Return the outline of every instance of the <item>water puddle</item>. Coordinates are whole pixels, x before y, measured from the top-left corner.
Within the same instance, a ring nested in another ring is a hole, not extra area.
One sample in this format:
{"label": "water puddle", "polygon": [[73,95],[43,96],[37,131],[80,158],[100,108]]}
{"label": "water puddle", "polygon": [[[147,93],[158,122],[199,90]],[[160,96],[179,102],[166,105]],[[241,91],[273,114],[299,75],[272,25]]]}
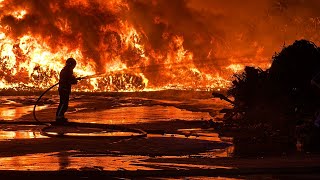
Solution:
{"label": "water puddle", "polygon": [[34,154],[30,155],[0,158],[0,170],[20,170],[51,171],[72,169],[83,170],[119,170],[120,168],[128,170],[136,170],[138,169],[149,170],[154,168],[151,168],[135,165],[139,160],[146,159],[146,157],[138,156],[121,156],[117,157],[109,156],[101,157],[97,156],[93,157],[78,156],[74,157],[69,155],[65,155],[65,152],[61,153],[52,153]]}
{"label": "water puddle", "polygon": [[[198,168],[203,169],[228,168],[205,164],[198,165],[190,163],[181,164],[175,163],[155,163],[145,161],[152,158],[142,153],[137,156],[129,155],[130,151],[123,150],[122,147],[131,148],[124,143],[119,145],[113,143],[114,149],[121,151],[119,153],[107,151],[107,149],[96,149],[96,151],[103,152],[108,152],[108,154],[84,154],[75,150],[70,151],[56,152],[62,149],[55,149],[47,153],[37,153],[11,157],[0,157],[0,170],[43,170],[50,171],[74,169],[79,170],[118,170],[122,171],[127,170],[190,169],[194,169]],[[173,106],[146,106],[146,104],[142,104],[136,107],[121,107],[113,109],[107,109],[99,111],[82,111],[79,108],[74,111],[68,111],[67,116],[71,122],[108,124],[112,125],[127,124],[148,123],[158,121],[170,121],[179,119],[181,120],[190,121],[213,118],[206,112],[195,112],[179,109]],[[203,145],[203,151],[194,151],[203,153],[194,154],[190,151],[189,156],[167,156],[171,158],[202,157],[229,157],[233,152],[232,139],[224,138],[221,137],[211,129],[196,129],[180,129],[174,134],[147,134],[148,141],[141,141],[151,143],[148,148],[157,150],[164,139],[167,145],[174,143],[179,142],[182,147],[191,147],[197,144]],[[40,131],[44,126],[29,125],[1,124],[0,131],[0,141],[9,141],[20,146],[19,142],[14,140],[21,139],[29,139],[50,138],[47,136],[41,135]],[[87,136],[108,138],[116,136],[121,137],[126,137],[140,135],[140,133],[134,132],[130,132],[114,131],[100,128],[72,127],[65,127],[61,126],[46,132],[53,136],[57,135],[78,136]],[[8,105],[0,106],[0,117],[11,122],[27,114],[31,114],[33,109],[33,105],[27,104],[23,106],[7,100]],[[37,106],[37,111],[50,108],[51,105]],[[42,111],[42,116],[51,116],[52,110],[48,111]],[[54,143],[58,146],[61,140],[54,139]],[[128,102],[125,106],[130,106],[135,105]],[[170,102],[174,104],[180,102]],[[162,159],[168,157],[158,157]],[[140,141],[131,141],[140,143]],[[170,153],[174,155],[179,153]]]}
{"label": "water puddle", "polygon": [[129,170],[147,170],[178,169],[212,169],[221,168],[230,169],[231,167],[208,165],[191,164],[171,163],[162,163],[144,162],[151,158],[147,156],[125,156],[103,155],[98,156],[96,155],[92,156],[84,155],[83,156],[79,153],[72,152],[68,152],[63,152],[35,154],[22,156],[8,157],[4,157],[0,158],[0,170],[24,170],[43,171],[72,170],[94,170],[98,171],[105,170],[118,170],[122,171]]}
{"label": "water puddle", "polygon": [[[31,113],[33,111],[33,107],[35,106],[31,105],[33,106],[28,106],[16,107],[14,106],[0,107],[0,115],[1,119],[8,120],[12,120],[17,119],[23,116],[24,115]],[[45,106],[37,106],[37,110],[42,110],[48,108],[48,105],[43,105]]]}
{"label": "water puddle", "polygon": [[[73,150],[69,151],[46,153],[28,154],[28,155],[9,157],[0,157],[0,170],[20,170],[47,171],[66,170],[70,169],[77,170],[93,170],[97,171],[104,170],[118,170],[122,171],[127,170],[165,170],[172,169],[176,170],[183,169],[206,169],[227,168],[231,167],[226,167],[197,163],[198,164],[186,163],[177,163],[167,162],[159,163],[147,161],[149,159],[165,159],[163,160],[174,158],[184,159],[189,158],[222,157],[228,157],[232,154],[233,147],[231,144],[222,146],[226,148],[216,148],[203,153],[178,156],[162,156],[156,157],[124,155],[116,155],[122,152],[111,152],[111,154],[91,154],[78,152]],[[166,134],[162,135],[156,134],[148,134],[147,138],[168,138],[173,140],[177,138],[180,139],[201,140],[213,143],[223,143],[222,138],[219,138],[218,133],[203,132],[207,136],[197,135],[187,135],[182,133],[193,131],[200,133],[202,129],[180,129],[181,134]],[[20,131],[0,131],[0,138],[4,140],[17,139],[26,139],[49,138],[38,133],[40,132]],[[69,132],[78,135],[76,132],[80,129],[75,128],[71,128]],[[95,130],[89,128],[85,130],[90,134]],[[101,135],[106,135],[102,133]]]}
{"label": "water puddle", "polygon": [[66,127],[62,126],[53,126],[51,127],[46,128],[44,132],[49,135],[54,135],[52,136],[60,135],[78,137],[125,137],[129,137],[127,138],[139,136],[143,133],[124,131],[112,129],[106,130],[107,129],[94,128],[74,127],[70,126]]}
{"label": "water puddle", "polygon": [[181,119],[189,121],[195,120],[206,119],[212,119],[208,112],[195,112],[184,110],[182,110],[172,106],[141,106],[139,107],[124,107],[99,111],[92,113],[72,113],[71,118],[72,116],[72,121],[79,122],[83,122],[83,118],[87,122],[101,123],[112,124],[130,124],[151,122],[158,121],[169,121],[175,119]]}
{"label": "water puddle", "polygon": [[32,139],[45,138],[49,138],[46,136],[44,136],[40,134],[40,132],[23,131],[0,131],[0,141],[3,140],[20,139]]}
{"label": "water puddle", "polygon": [[[123,131],[111,129],[109,130],[97,128],[92,128],[69,126],[52,126],[50,127],[46,127],[43,131],[50,135],[63,135],[76,136],[81,137],[81,136],[104,137],[111,137],[115,136],[132,137],[137,136],[142,134],[138,132]],[[229,138],[223,137],[219,137],[219,133],[209,132],[201,132],[201,129],[180,129],[177,134],[168,134],[170,133],[162,134],[147,134],[147,137],[154,138],[154,137],[175,138],[191,139],[208,141],[232,143],[232,140],[224,140]],[[23,139],[44,138],[48,138],[47,136],[41,135],[40,131],[44,126],[27,125],[19,126],[14,127],[20,129],[13,131],[11,126],[9,126],[0,130],[0,140],[2,139],[6,140],[11,139]],[[194,130],[196,132],[190,132]]]}
{"label": "water puddle", "polygon": [[[139,130],[133,129],[132,130],[128,129],[117,129],[110,126],[110,128],[106,128],[109,126],[101,126],[101,129],[99,126],[95,127],[70,126],[65,126],[61,125],[57,126],[33,125],[22,124],[7,124],[3,123],[5,124],[1,124],[0,133],[0,140],[22,139],[45,138],[64,135],[65,136],[80,137],[78,138],[85,137],[106,137],[104,138],[113,137],[117,137],[130,138],[139,136],[140,137],[146,134],[144,132]],[[42,133],[39,132],[42,131]]]}

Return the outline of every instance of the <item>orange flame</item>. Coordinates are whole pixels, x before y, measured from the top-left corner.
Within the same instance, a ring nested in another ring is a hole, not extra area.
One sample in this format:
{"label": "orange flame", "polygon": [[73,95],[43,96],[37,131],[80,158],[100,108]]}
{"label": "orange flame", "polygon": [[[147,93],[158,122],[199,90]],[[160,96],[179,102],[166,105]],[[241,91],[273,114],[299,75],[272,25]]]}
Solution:
{"label": "orange flame", "polygon": [[[75,58],[78,62],[75,71],[76,76],[85,76],[97,74],[103,75],[82,81],[74,88],[78,91],[147,91],[167,89],[185,89],[202,90],[223,89],[230,85],[232,74],[241,72],[246,65],[257,65],[266,69],[271,65],[270,57],[266,55],[271,49],[257,40],[251,41],[245,40],[250,34],[244,31],[239,32],[227,28],[235,39],[230,43],[226,38],[207,31],[213,31],[212,25],[202,23],[206,15],[194,17],[198,8],[207,3],[203,1],[178,1],[174,3],[175,8],[180,8],[183,17],[171,14],[176,14],[175,10],[165,9],[158,11],[167,2],[156,0],[149,2],[137,1],[115,0],[104,1],[96,0],[68,0],[63,3],[57,0],[49,1],[36,0],[26,1],[0,0],[0,67],[0,89],[29,90],[46,88],[58,82],[59,71],[63,68],[65,60],[69,57]],[[319,18],[311,18],[310,22],[315,30],[319,24]],[[239,46],[243,41],[250,42],[248,46]],[[280,27],[286,32],[288,27]],[[213,3],[216,7],[220,3]],[[143,8],[146,12],[141,12]]]}

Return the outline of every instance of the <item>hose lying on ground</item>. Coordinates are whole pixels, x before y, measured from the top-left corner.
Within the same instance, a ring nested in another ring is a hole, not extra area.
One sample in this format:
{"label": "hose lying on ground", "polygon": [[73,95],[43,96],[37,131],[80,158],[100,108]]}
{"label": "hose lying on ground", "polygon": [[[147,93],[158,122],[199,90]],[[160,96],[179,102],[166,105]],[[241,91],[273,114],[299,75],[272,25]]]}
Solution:
{"label": "hose lying on ground", "polygon": [[44,95],[50,90],[59,84],[60,83],[58,83],[54,84],[54,85],[50,87],[40,95],[35,104],[33,110],[33,117],[35,121],[40,122],[37,118],[36,115],[36,110],[35,112],[36,108],[36,107],[38,103],[42,97]]}
{"label": "hose lying on ground", "polygon": [[[46,122],[42,122],[37,119],[36,114],[36,107],[41,99],[46,93],[59,84],[60,83],[56,83],[43,92],[39,97],[35,103],[33,110],[33,116],[34,120],[41,124],[45,125],[47,126],[41,129],[41,134],[50,137],[56,137],[83,138],[93,138],[95,139],[99,137],[106,138],[106,137],[111,138],[123,139],[128,138],[135,138],[146,137],[147,133],[143,130],[137,129],[128,128],[120,126],[103,124],[82,123],[70,123],[63,125],[66,126],[82,127],[87,128],[96,128],[104,130],[109,130],[111,129],[119,131],[126,132],[137,133],[136,135],[118,136],[105,136],[107,137],[101,136],[94,136],[90,135],[84,136],[86,135],[80,136],[65,135],[57,134],[53,134],[49,132],[51,127],[52,127],[50,123]],[[98,76],[99,75],[91,75],[93,76],[89,76],[77,78],[77,80],[92,78],[94,78]]]}
{"label": "hose lying on ground", "polygon": [[[60,83],[57,83],[55,84],[50,87],[45,91],[41,94],[35,103],[33,110],[33,117],[35,121],[40,122],[37,118],[36,115],[36,107],[41,99],[46,93],[59,84]],[[94,78],[100,75],[89,75],[91,76],[87,76],[78,78],[75,79],[79,80],[91,78]]]}

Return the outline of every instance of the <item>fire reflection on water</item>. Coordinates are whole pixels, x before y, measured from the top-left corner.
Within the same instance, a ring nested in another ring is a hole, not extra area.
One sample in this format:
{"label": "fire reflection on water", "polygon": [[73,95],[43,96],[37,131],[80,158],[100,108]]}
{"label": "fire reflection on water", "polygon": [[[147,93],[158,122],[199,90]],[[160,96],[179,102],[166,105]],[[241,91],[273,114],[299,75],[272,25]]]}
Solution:
{"label": "fire reflection on water", "polygon": [[[174,163],[157,163],[145,161],[153,157],[138,155],[117,155],[118,151],[110,154],[82,154],[81,152],[74,150],[66,151],[47,153],[41,153],[29,154],[21,156],[7,157],[0,157],[0,170],[29,170],[42,171],[71,170],[140,170],[145,170],[166,169],[170,168],[177,169],[190,169],[198,168],[202,169],[223,168],[231,168],[229,167],[225,167],[205,164],[201,165]],[[226,148],[210,150],[211,151],[198,154],[183,156],[162,156],[156,158],[181,158],[200,157],[205,158],[228,157],[232,156],[234,148],[231,144]],[[222,138],[219,138],[218,134],[214,133],[210,136],[198,136],[195,134],[191,136],[186,136],[182,134],[149,135],[148,138],[177,138],[205,140],[217,142],[221,142]],[[44,138],[38,132],[10,131],[0,131],[0,137],[16,139],[31,138]],[[193,131],[198,131],[196,128]],[[192,131],[192,129],[188,130]]]}
{"label": "fire reflection on water", "polygon": [[[96,155],[92,157],[88,157],[88,155],[82,155],[80,154],[72,156],[68,155],[68,153],[76,153],[73,151],[69,151],[67,152],[62,152],[37,154],[21,156],[9,157],[4,157],[0,158],[0,170],[35,170],[41,171],[46,170],[46,171],[69,170],[133,170],[152,170],[173,168],[174,169],[185,169],[194,168],[207,169],[222,168],[226,168],[230,169],[232,167],[228,167],[209,165],[198,165],[186,164],[164,163],[158,164],[144,161],[150,158],[146,156],[116,156]],[[178,158],[186,158],[183,156],[179,156]],[[171,158],[175,158],[173,155]]]}
{"label": "fire reflection on water", "polygon": [[35,154],[31,155],[10,157],[0,158],[0,170],[42,170],[51,171],[71,169],[75,169],[82,170],[86,169],[107,170],[117,170],[121,167],[127,170],[132,170],[143,169],[148,170],[153,168],[141,167],[143,166],[134,165],[134,163],[147,158],[142,156],[119,156],[113,157],[114,156],[97,157],[73,157],[65,154],[67,152],[56,152],[58,153],[53,153]]}
{"label": "fire reflection on water", "polygon": [[[104,154],[82,154],[76,151],[68,151],[58,152],[52,151],[49,153],[41,153],[29,154],[18,156],[0,158],[0,170],[42,170],[51,171],[71,169],[82,170],[135,170],[139,169],[143,170],[177,168],[183,169],[190,168],[217,168],[216,166],[210,165],[203,165],[197,166],[190,164],[173,164],[175,163],[157,165],[157,164],[144,161],[150,158],[149,156],[141,156],[123,155],[119,156],[118,153]],[[158,120],[163,121],[168,121],[178,119],[190,121],[195,120],[208,119],[212,117],[206,112],[194,112],[186,110],[182,110],[173,106],[144,106],[142,103],[139,107],[121,107],[114,109],[108,109],[100,111],[89,112],[83,111],[79,111],[69,112],[67,116],[72,122],[77,121],[92,123],[96,122],[106,124],[117,124],[126,123],[130,124],[139,123],[147,123]],[[0,133],[0,141],[15,141],[18,139],[29,139],[48,138],[40,134],[41,127],[32,127],[24,125],[19,127],[15,125],[2,125]],[[182,129],[176,134],[154,135],[148,135],[148,138],[164,138],[168,141],[184,138],[187,141],[197,140],[210,143],[223,142],[216,133],[204,131],[200,129]],[[12,122],[26,114],[31,114],[33,106],[26,106],[22,107],[18,104],[10,104],[0,107],[0,115],[7,120]],[[232,150],[223,148],[206,153],[198,154],[194,154],[194,156],[213,157],[227,157],[232,155]],[[38,106],[38,110],[50,108],[49,106]],[[192,132],[190,136],[186,136],[187,132]],[[47,110],[46,116],[52,112]],[[186,158],[186,156],[180,156],[177,158]],[[227,150],[229,152],[223,152]]]}
{"label": "fire reflection on water", "polygon": [[139,107],[125,107],[100,111],[94,113],[75,113],[70,115],[74,121],[79,122],[83,121],[84,118],[86,122],[102,123],[113,124],[129,124],[142,123],[156,121],[168,121],[174,119],[193,120],[208,119],[212,118],[208,112],[194,112],[183,110],[170,106],[165,107],[163,106],[141,106]]}
{"label": "fire reflection on water", "polygon": [[[0,115],[1,119],[8,120],[12,120],[17,119],[28,113],[32,112],[33,108],[33,106],[24,106],[20,107],[8,106],[10,107],[6,106],[8,107],[0,107]],[[43,106],[38,106],[38,110],[46,109],[49,106],[45,105]]]}
{"label": "fire reflection on water", "polygon": [[0,131],[0,142],[3,138],[4,140],[15,139],[25,139],[42,138],[48,138],[48,137],[41,135],[40,132],[28,131]]}

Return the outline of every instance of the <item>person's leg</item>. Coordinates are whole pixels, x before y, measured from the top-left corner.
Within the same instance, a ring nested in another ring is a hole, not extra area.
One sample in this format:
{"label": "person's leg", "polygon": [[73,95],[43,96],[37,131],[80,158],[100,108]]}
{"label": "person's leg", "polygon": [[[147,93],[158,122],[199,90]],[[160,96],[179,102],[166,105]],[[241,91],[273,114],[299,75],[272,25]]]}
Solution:
{"label": "person's leg", "polygon": [[57,109],[56,114],[56,119],[59,119],[60,117],[62,105],[61,101],[61,99]]}
{"label": "person's leg", "polygon": [[68,109],[69,99],[69,93],[68,93],[64,95],[63,100],[64,102],[62,107],[61,108],[61,113],[64,120],[68,120],[64,117],[64,115]]}
{"label": "person's leg", "polygon": [[65,120],[64,115],[68,108],[69,97],[69,93],[67,93],[64,91],[59,91],[60,101],[56,114],[56,120]]}

